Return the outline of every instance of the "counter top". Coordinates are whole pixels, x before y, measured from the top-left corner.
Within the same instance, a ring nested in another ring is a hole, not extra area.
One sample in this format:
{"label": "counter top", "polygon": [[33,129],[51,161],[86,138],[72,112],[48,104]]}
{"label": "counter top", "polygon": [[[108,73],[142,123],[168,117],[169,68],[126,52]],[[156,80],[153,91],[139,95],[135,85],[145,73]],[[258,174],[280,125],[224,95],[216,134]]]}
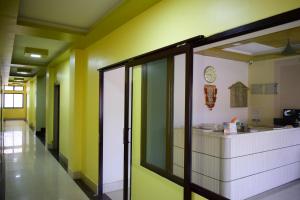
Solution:
{"label": "counter top", "polygon": [[204,129],[198,128],[193,128],[193,133],[197,133],[206,135],[210,136],[214,136],[218,137],[227,138],[238,137],[247,135],[252,134],[254,135],[264,133],[268,134],[271,133],[279,133],[293,131],[299,131],[300,133],[300,127],[298,128],[276,128],[258,127],[254,127],[256,128],[251,128],[249,132],[241,132],[228,134],[224,134],[224,132],[222,131],[216,131]]}

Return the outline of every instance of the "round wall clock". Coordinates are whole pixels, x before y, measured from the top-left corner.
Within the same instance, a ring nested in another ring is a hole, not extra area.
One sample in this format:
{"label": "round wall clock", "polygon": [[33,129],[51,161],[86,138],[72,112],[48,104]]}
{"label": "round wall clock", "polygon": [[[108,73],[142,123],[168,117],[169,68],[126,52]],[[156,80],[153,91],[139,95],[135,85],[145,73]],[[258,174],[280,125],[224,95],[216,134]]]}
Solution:
{"label": "round wall clock", "polygon": [[204,77],[206,81],[206,82],[211,83],[215,82],[216,78],[216,71],[214,67],[212,66],[207,66],[204,70]]}

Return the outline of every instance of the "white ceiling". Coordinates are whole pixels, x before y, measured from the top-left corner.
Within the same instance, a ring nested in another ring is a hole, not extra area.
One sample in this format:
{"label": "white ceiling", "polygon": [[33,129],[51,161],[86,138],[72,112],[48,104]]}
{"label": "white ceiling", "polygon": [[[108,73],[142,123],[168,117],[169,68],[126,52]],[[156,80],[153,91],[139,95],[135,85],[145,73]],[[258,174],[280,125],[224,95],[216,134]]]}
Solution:
{"label": "white ceiling", "polygon": [[19,18],[32,21],[36,21],[36,23],[45,24],[49,26],[51,24],[58,26],[63,26],[67,27],[80,29],[87,30],[101,18],[106,15],[110,11],[119,5],[123,0],[21,0],[20,3]]}

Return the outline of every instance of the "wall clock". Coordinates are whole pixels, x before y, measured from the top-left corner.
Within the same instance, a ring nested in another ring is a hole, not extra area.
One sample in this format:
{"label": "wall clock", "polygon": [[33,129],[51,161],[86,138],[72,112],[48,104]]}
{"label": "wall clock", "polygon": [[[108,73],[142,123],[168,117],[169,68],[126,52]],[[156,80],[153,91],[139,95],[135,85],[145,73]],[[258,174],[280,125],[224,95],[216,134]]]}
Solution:
{"label": "wall clock", "polygon": [[211,83],[215,82],[216,78],[216,71],[214,67],[212,66],[207,66],[204,70],[204,77],[206,82]]}

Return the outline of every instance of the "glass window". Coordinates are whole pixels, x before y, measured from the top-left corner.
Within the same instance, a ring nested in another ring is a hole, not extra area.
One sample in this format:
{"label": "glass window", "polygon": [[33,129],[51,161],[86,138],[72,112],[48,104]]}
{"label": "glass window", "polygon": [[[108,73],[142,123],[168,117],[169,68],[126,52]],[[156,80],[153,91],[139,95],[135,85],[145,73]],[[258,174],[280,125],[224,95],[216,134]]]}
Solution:
{"label": "glass window", "polygon": [[4,108],[23,108],[23,94],[4,94]]}
{"label": "glass window", "polygon": [[23,94],[14,94],[14,108],[22,108],[23,106]]}
{"label": "glass window", "polygon": [[166,151],[167,121],[167,59],[163,59],[147,63],[143,67],[143,82],[144,88],[143,103],[147,103],[143,107],[144,117],[143,130],[145,134],[146,152],[146,156],[145,161],[150,164],[162,169],[166,169]]}
{"label": "glass window", "polygon": [[14,90],[17,91],[23,91],[24,89],[24,87],[22,86],[14,86]]}
{"label": "glass window", "polygon": [[142,84],[141,103],[142,107],[141,118],[142,133],[141,134],[141,143],[142,147],[141,160],[143,166],[177,183],[182,181],[184,170],[184,133],[185,99],[185,72],[186,54],[181,54],[179,55],[173,56],[149,62],[142,65]]}
{"label": "glass window", "polygon": [[5,94],[4,97],[4,107],[7,108],[13,108],[13,94]]}
{"label": "glass window", "polygon": [[12,86],[4,86],[4,90],[7,91],[13,91],[14,89],[14,87]]}

